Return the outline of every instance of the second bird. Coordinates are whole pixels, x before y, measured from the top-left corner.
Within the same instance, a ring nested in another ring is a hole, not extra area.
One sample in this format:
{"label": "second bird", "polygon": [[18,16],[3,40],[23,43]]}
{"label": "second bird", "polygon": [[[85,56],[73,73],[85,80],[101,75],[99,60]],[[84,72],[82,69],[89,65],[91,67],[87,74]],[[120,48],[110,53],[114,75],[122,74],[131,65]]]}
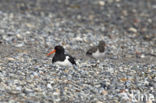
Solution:
{"label": "second bird", "polygon": [[104,57],[105,53],[105,47],[106,45],[104,41],[100,41],[98,45],[96,46],[91,47],[86,53],[86,54],[95,58],[100,58]]}

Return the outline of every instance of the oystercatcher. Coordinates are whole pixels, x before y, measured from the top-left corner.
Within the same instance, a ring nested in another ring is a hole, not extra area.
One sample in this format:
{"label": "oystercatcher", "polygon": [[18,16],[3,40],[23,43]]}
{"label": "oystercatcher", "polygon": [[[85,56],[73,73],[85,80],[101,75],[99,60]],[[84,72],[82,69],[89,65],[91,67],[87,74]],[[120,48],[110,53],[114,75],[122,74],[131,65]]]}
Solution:
{"label": "oystercatcher", "polygon": [[104,41],[100,41],[98,45],[98,46],[91,47],[86,53],[86,55],[87,55],[91,56],[95,58],[99,58],[104,57],[105,53],[105,47],[106,45]]}
{"label": "oystercatcher", "polygon": [[55,49],[46,55],[48,56],[54,53],[55,53],[55,54],[52,60],[52,63],[57,64],[63,66],[69,66],[76,65],[75,58],[74,58],[70,55],[69,54],[65,54],[65,51],[63,47],[59,45],[54,47],[56,48]]}

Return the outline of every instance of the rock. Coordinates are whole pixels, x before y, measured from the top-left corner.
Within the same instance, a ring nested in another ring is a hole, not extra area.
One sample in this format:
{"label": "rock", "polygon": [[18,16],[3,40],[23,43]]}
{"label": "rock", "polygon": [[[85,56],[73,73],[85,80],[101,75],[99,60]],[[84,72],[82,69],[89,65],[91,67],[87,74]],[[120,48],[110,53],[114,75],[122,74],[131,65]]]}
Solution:
{"label": "rock", "polygon": [[102,6],[106,5],[105,4],[105,2],[103,1],[99,1],[99,5]]}
{"label": "rock", "polygon": [[102,103],[104,102],[98,101],[95,103]]}
{"label": "rock", "polygon": [[15,59],[10,57],[8,57],[7,60],[11,61],[15,61]]}
{"label": "rock", "polygon": [[107,95],[109,93],[105,90],[103,90],[102,93],[103,95]]}
{"label": "rock", "polygon": [[136,29],[132,27],[128,29],[130,32],[137,33],[137,29]]}
{"label": "rock", "polygon": [[51,89],[52,88],[51,84],[47,84],[47,87]]}

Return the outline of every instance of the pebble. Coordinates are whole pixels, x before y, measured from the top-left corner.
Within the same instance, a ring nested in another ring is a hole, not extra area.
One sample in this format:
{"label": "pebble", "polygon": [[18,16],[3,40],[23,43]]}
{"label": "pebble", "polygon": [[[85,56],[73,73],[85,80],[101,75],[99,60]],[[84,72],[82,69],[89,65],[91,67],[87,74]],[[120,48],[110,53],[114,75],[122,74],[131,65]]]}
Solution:
{"label": "pebble", "polygon": [[106,5],[105,4],[105,2],[103,1],[99,1],[99,5],[102,6]]}
{"label": "pebble", "polygon": [[7,60],[11,61],[15,61],[15,59],[10,57],[8,57]]}
{"label": "pebble", "polygon": [[84,40],[80,37],[75,37],[77,38],[73,38],[74,40],[78,41],[82,41]]}
{"label": "pebble", "polygon": [[16,37],[19,39],[23,39],[22,35],[20,34],[16,34]]}
{"label": "pebble", "polygon": [[103,90],[102,93],[103,95],[107,95],[109,93],[105,90]]}
{"label": "pebble", "polygon": [[15,47],[20,47],[24,46],[24,43],[18,43],[20,44],[16,44]]}
{"label": "pebble", "polygon": [[104,102],[98,101],[95,103],[102,103]]}
{"label": "pebble", "polygon": [[130,31],[134,33],[137,33],[137,29],[136,29],[132,27],[128,29]]}
{"label": "pebble", "polygon": [[51,89],[52,88],[51,84],[47,84],[47,87]]}

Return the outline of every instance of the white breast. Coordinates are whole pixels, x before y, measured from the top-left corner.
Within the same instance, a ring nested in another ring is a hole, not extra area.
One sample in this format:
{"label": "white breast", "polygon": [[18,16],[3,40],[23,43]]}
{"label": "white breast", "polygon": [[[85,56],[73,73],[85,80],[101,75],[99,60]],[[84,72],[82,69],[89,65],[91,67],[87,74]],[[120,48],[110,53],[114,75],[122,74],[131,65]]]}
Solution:
{"label": "white breast", "polygon": [[56,65],[67,66],[72,66],[72,64],[69,60],[69,56],[66,56],[66,59],[63,61],[59,61],[55,62]]}
{"label": "white breast", "polygon": [[95,58],[100,58],[104,57],[105,53],[106,52],[100,53],[99,50],[98,50],[94,53],[92,53],[92,56]]}

